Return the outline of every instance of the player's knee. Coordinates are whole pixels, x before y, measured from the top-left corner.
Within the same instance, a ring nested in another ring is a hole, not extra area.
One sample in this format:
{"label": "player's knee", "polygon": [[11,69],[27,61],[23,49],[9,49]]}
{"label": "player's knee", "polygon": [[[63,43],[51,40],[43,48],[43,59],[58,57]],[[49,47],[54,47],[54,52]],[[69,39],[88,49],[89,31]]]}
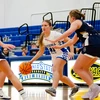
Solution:
{"label": "player's knee", "polygon": [[83,68],[79,67],[80,68],[73,67],[73,71],[77,73],[79,73],[84,70]]}

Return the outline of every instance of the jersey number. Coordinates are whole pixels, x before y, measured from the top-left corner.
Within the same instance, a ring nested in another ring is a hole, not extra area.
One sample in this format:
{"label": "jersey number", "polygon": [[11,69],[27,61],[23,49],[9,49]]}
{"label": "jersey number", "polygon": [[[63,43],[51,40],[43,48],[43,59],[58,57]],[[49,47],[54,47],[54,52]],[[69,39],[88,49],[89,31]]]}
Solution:
{"label": "jersey number", "polygon": [[53,48],[49,48],[50,52],[53,54],[57,53],[55,52],[57,51]]}

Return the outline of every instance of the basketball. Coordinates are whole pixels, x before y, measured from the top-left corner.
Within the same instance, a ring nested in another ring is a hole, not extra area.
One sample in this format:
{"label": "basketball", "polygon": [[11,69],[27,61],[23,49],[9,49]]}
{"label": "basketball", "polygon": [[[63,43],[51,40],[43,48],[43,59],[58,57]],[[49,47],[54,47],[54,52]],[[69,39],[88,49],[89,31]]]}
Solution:
{"label": "basketball", "polygon": [[20,73],[26,75],[31,73],[32,71],[32,67],[30,63],[26,62],[22,62],[19,66],[19,69]]}

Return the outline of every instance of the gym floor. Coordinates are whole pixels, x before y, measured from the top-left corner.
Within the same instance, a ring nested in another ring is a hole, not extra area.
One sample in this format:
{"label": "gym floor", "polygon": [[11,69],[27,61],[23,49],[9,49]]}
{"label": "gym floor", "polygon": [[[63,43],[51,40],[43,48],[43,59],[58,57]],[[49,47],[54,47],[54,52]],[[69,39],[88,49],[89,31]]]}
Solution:
{"label": "gym floor", "polygon": [[[31,85],[24,85],[25,90],[29,99],[30,100],[84,100],[82,99],[81,98],[83,94],[84,96],[84,92],[85,94],[87,90],[88,92],[88,88],[87,87],[83,87],[81,86],[80,90],[71,98],[68,97],[69,94],[71,90],[72,89],[67,86],[58,86],[57,91],[56,97],[53,97],[46,93],[45,90],[45,89],[51,87],[49,86],[34,85],[33,86]],[[5,85],[3,89],[3,90],[7,96],[8,94],[11,98],[11,100],[22,100],[22,99],[16,89],[11,85]],[[94,100],[100,100],[100,94],[97,99],[96,97]],[[2,100],[1,98],[0,100]]]}

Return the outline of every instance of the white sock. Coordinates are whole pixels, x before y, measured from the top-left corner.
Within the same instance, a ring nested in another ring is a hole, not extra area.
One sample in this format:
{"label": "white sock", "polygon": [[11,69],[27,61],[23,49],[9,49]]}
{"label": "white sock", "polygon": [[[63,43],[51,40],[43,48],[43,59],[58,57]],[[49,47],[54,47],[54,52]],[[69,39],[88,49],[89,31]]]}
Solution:
{"label": "white sock", "polygon": [[88,87],[90,88],[95,84],[92,84]]}
{"label": "white sock", "polygon": [[0,89],[0,93],[4,93],[1,87]]}
{"label": "white sock", "polygon": [[96,88],[94,87],[99,85],[93,83],[93,84],[90,85],[89,88]]}
{"label": "white sock", "polygon": [[20,94],[23,99],[26,99],[27,97],[26,93],[24,89],[23,89],[19,91]]}

